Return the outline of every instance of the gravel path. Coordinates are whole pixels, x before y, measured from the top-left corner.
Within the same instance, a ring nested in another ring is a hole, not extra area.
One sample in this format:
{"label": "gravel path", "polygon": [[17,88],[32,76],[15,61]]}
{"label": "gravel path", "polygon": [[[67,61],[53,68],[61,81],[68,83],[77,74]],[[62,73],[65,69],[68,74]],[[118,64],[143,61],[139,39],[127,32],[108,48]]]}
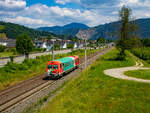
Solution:
{"label": "gravel path", "polygon": [[139,82],[150,83],[150,80],[141,79],[139,78],[129,77],[124,74],[124,72],[133,70],[146,69],[150,69],[150,68],[146,67],[142,67],[143,65],[143,63],[139,61],[140,62],[136,62],[136,65],[131,67],[129,67],[117,68],[104,70],[104,74],[105,74],[112,77],[122,79],[135,81]]}

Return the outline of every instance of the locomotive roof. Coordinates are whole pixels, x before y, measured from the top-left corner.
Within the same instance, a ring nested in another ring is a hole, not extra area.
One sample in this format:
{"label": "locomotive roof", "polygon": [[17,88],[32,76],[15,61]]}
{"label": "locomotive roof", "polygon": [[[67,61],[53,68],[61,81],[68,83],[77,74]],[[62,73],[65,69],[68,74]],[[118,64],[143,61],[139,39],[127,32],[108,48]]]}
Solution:
{"label": "locomotive roof", "polygon": [[63,58],[55,60],[53,61],[60,61],[62,63],[66,63],[74,60],[72,59],[74,58],[68,57],[64,57],[66,58]]}

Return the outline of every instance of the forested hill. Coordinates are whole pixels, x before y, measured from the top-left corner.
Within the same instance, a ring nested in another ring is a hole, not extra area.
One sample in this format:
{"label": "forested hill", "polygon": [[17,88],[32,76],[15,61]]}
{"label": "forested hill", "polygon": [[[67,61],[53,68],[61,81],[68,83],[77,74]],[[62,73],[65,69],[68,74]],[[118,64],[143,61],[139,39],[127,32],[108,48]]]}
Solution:
{"label": "forested hill", "polygon": [[139,35],[144,38],[150,38],[150,18],[146,18],[148,19],[140,19],[136,20],[136,23],[138,27],[139,31]]}
{"label": "forested hill", "polygon": [[32,29],[21,25],[11,23],[7,22],[4,22],[0,21],[0,25],[4,26],[4,27],[1,31],[0,29],[0,33],[5,33],[8,38],[10,38],[15,39],[19,34],[24,33],[28,34],[29,35],[33,38],[38,38],[40,36],[48,36],[55,35],[49,32],[41,31]]}
{"label": "forested hill", "polygon": [[[94,30],[95,32],[92,36],[91,40],[92,39],[98,39],[96,38],[101,37],[108,38],[117,39],[115,35],[113,34],[117,34],[115,33],[119,32],[120,23],[118,22],[111,22],[113,23],[103,24],[105,25],[101,25],[94,27],[88,29],[90,30]],[[150,18],[145,18],[147,19],[139,19],[135,20],[135,22],[137,26],[137,31],[138,29],[137,35],[141,38],[150,38]]]}

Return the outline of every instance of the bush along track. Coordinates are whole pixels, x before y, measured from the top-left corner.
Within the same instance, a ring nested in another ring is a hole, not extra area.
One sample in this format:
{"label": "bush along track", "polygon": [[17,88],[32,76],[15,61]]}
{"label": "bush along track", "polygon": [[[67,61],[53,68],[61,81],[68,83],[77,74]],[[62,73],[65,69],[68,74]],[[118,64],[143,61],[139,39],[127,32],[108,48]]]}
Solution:
{"label": "bush along track", "polygon": [[71,112],[73,113],[80,112],[85,113],[83,112],[90,113],[122,113],[130,113],[128,112],[137,113],[148,113],[150,110],[150,102],[149,104],[150,96],[149,94],[150,90],[150,84],[148,84],[137,82],[119,79],[107,76],[103,73],[105,71],[104,70],[113,68],[124,67],[135,65],[135,58],[131,57],[131,55],[127,52],[127,56],[125,61],[117,61],[115,60],[117,56],[117,50],[113,50],[107,53],[90,66],[84,71],[81,74],[78,78],[73,81],[66,84],[65,87],[55,98],[48,102],[48,104],[38,111],[36,112],[41,113],[67,113]]}

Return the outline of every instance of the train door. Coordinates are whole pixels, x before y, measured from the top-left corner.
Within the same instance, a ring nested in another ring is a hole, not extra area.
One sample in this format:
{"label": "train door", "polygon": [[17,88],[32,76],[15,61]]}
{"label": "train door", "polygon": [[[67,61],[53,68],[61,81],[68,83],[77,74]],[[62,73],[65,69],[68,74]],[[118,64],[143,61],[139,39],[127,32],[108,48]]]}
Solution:
{"label": "train door", "polygon": [[79,58],[76,58],[75,62],[76,66],[79,65]]}
{"label": "train door", "polygon": [[60,65],[60,73],[64,72],[63,71],[63,67],[61,63]]}

